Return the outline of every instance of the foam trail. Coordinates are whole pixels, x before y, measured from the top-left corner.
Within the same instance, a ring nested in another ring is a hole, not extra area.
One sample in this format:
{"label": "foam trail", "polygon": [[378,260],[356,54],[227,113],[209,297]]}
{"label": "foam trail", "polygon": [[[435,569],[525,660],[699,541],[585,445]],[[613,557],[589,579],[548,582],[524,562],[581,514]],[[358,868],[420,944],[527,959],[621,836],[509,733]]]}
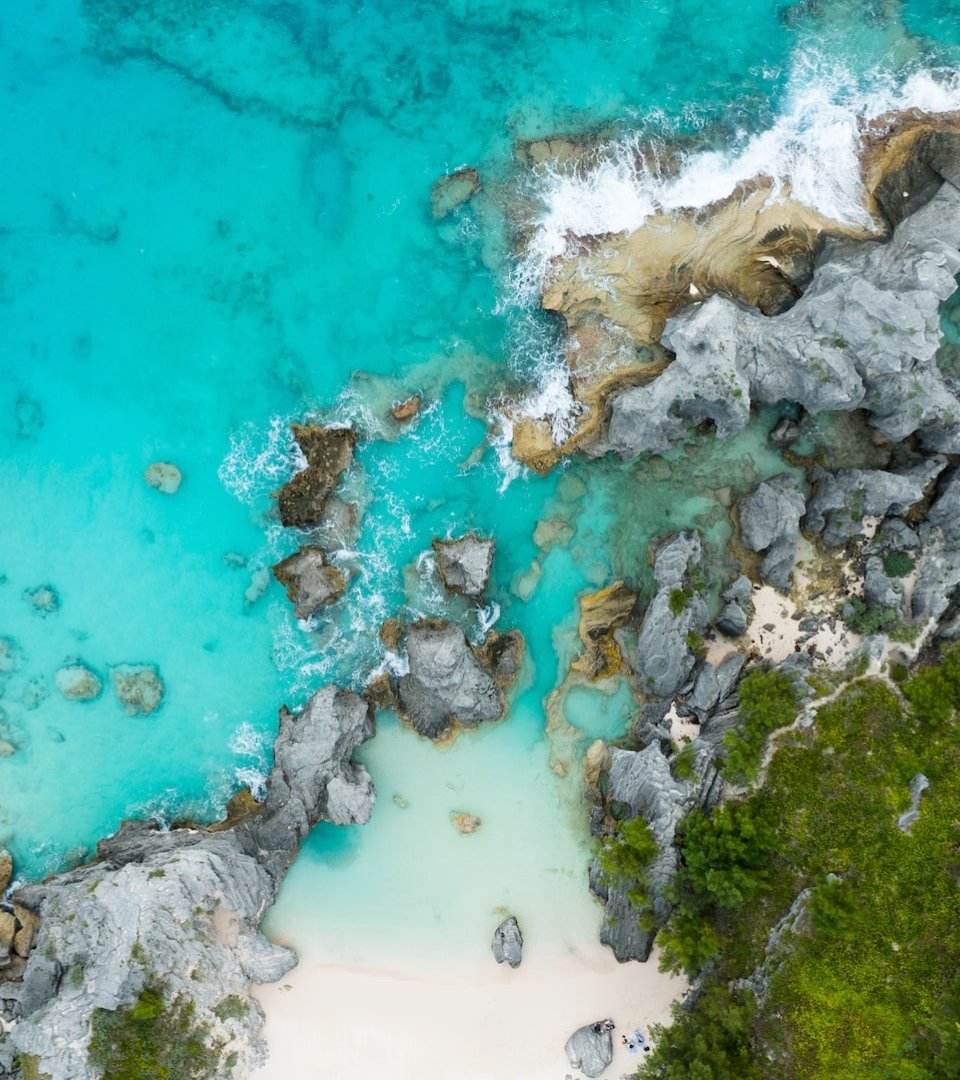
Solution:
{"label": "foam trail", "polygon": [[571,237],[633,231],[655,212],[703,207],[730,195],[738,185],[764,175],[773,179],[777,193],[789,189],[794,198],[841,225],[852,228],[868,228],[873,224],[864,206],[859,161],[863,123],[888,113],[914,108],[935,114],[960,109],[960,73],[922,70],[903,76],[876,73],[860,78],[844,68],[828,65],[817,53],[805,53],[796,59],[781,114],[768,130],[738,137],[730,148],[689,153],[675,172],[665,173],[641,149],[640,136],[629,137],[598,149],[593,166],[573,173],[545,165],[535,170],[534,181],[539,206],[531,222],[532,236],[509,281],[513,302],[526,305],[538,299],[552,259],[567,253]]}

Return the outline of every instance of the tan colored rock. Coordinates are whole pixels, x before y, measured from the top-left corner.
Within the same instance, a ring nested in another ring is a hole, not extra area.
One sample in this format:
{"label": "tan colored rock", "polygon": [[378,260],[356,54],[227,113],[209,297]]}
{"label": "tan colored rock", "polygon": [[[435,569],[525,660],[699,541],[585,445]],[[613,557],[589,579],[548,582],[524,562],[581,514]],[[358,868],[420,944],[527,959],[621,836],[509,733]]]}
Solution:
{"label": "tan colored rock", "polygon": [[626,587],[621,579],[596,592],[580,597],[579,635],[584,645],[584,652],[572,662],[572,670],[592,680],[598,680],[622,673],[628,666],[613,635],[613,631],[627,624],[632,616],[636,603],[636,595]]}
{"label": "tan colored rock", "polygon": [[422,398],[416,394],[408,398],[395,404],[390,411],[391,418],[398,422],[406,422],[414,418],[420,410],[422,403]]}
{"label": "tan colored rock", "polygon": [[13,944],[17,929],[17,925],[15,917],[12,913],[5,911],[0,911],[0,959],[6,960],[13,950]]}
{"label": "tan colored rock", "polygon": [[289,527],[311,527],[319,524],[323,517],[327,502],[344,471],[352,461],[357,435],[353,428],[329,428],[293,423],[290,428],[307,461],[307,467],[296,474],[273,495],[277,498],[280,521]]}
{"label": "tan colored rock", "polygon": [[162,493],[171,495],[176,493],[182,481],[182,473],[176,465],[168,462],[156,462],[151,464],[145,469],[144,478],[147,484]]}
{"label": "tan colored rock", "polygon": [[538,521],[533,538],[535,545],[543,551],[555,546],[565,547],[569,545],[575,534],[574,528],[565,518],[549,518]]}
{"label": "tan colored rock", "polygon": [[587,785],[591,787],[598,786],[601,774],[605,768],[609,768],[610,755],[606,744],[603,740],[597,739],[589,746],[584,757],[584,774]]}
{"label": "tan colored rock", "polygon": [[13,951],[19,956],[25,958],[27,957],[39,924],[39,917],[24,907],[14,904],[14,914],[19,925],[13,940]]}
{"label": "tan colored rock", "polygon": [[128,715],[150,714],[160,707],[165,691],[164,684],[155,666],[147,664],[123,664],[112,667],[110,672],[116,696]]}
{"label": "tan colored rock", "polygon": [[467,812],[459,811],[452,811],[450,815],[451,822],[455,829],[463,835],[468,835],[477,831],[480,827],[482,823],[480,818]]}
{"label": "tan colored rock", "polygon": [[386,620],[381,627],[379,634],[381,641],[387,649],[393,652],[398,652],[400,647],[404,631],[404,624],[398,619],[392,618]]}
{"label": "tan colored rock", "polygon": [[0,853],[0,894],[2,894],[8,887],[12,878],[13,868],[13,864],[12,857],[6,853]]}

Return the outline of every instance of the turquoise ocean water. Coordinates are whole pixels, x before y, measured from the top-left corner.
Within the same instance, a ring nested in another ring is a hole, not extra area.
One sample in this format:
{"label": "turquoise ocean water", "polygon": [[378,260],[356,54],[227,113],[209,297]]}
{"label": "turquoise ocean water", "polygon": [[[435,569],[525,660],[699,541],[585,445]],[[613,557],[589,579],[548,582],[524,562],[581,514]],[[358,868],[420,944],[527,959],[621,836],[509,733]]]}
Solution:
{"label": "turquoise ocean water", "polygon": [[[356,959],[356,938],[386,920],[417,938],[454,933],[462,917],[541,902],[559,876],[584,893],[587,842],[574,765],[588,739],[621,734],[634,703],[628,685],[572,692],[565,704],[572,767],[565,779],[550,768],[543,704],[575,652],[576,594],[623,576],[644,589],[648,540],[692,524],[718,555],[730,531],[724,503],[785,466],[766,446],[767,415],[731,443],[698,442],[657,463],[573,462],[544,479],[511,467],[490,417],[501,394],[544,387],[556,365],[555,329],[537,314],[528,289],[539,263],[517,264],[513,227],[528,226],[548,250],[566,221],[618,215],[602,185],[570,195],[521,169],[517,143],[559,132],[682,138],[691,155],[689,201],[742,168],[810,172],[811,197],[843,201],[844,149],[853,117],[895,104],[954,104],[960,9],[955,1],[785,4],[766,0],[590,2],[409,2],[48,0],[11,6],[0,17],[0,455],[1,736],[16,751],[0,760],[0,835],[25,879],[40,876],[79,856],[127,816],[214,818],[239,784],[263,782],[279,704],[297,705],[329,678],[357,688],[384,657],[375,635],[383,618],[453,613],[476,638],[489,624],[523,630],[529,657],[507,722],[438,751],[386,717],[364,754],[382,795],[366,829],[318,829],[292,872],[270,925],[302,946],[317,921],[339,928],[337,956]],[[322,627],[301,627],[265,569],[299,542],[278,528],[268,496],[294,467],[286,423],[307,416],[355,423],[365,436],[345,488],[364,508],[359,539],[337,559],[353,573],[346,596]],[[498,538],[489,605],[480,612],[453,607],[415,569],[431,540],[472,527]],[[167,689],[162,707],[150,717],[127,717],[108,686],[111,664],[155,663]],[[430,217],[429,188],[437,176],[466,163],[481,170],[484,192],[441,223]],[[57,667],[78,656],[105,679],[98,701],[66,702],[53,685]],[[401,435],[382,422],[389,404],[417,390],[425,395],[426,412]],[[148,488],[142,470],[156,459],[176,462],[185,479],[173,497]],[[47,583],[58,591],[60,610],[41,616],[24,593]],[[540,550],[532,539],[538,521],[562,519],[563,542]],[[461,808],[485,820],[476,837],[458,837],[446,817]],[[431,850],[434,872],[416,883],[408,873],[411,850]]]}

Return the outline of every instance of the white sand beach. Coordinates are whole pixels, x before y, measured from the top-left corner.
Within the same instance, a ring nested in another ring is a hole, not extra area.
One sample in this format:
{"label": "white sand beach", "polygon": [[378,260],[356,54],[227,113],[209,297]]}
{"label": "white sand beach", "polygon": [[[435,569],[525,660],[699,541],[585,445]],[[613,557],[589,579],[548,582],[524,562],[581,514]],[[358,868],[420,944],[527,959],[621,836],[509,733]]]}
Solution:
{"label": "white sand beach", "polygon": [[563,1050],[567,1036],[581,1025],[610,1015],[615,1021],[613,1062],[603,1075],[611,1080],[632,1076],[643,1054],[630,1054],[619,1038],[638,1025],[647,1036],[651,1023],[668,1021],[671,1002],[686,990],[685,980],[658,972],[656,952],[647,963],[618,964],[610,951],[598,943],[561,955],[539,955],[531,948],[518,969],[472,960],[462,967],[442,965],[432,973],[350,968],[303,963],[278,984],[259,987],[256,994],[268,1017],[265,1032],[271,1053],[267,1065],[254,1074],[255,1080],[498,1080],[562,1080],[583,1075],[570,1067]]}

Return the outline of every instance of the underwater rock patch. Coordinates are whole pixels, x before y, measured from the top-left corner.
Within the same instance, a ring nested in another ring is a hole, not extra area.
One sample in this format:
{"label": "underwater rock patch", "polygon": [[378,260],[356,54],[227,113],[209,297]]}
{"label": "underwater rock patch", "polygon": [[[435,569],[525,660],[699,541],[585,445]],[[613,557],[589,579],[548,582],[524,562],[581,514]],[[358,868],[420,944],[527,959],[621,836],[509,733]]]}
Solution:
{"label": "underwater rock patch", "polygon": [[632,617],[637,598],[621,579],[598,591],[580,597],[580,614],[578,632],[585,651],[571,663],[571,670],[592,680],[599,680],[622,672],[626,664],[619,645],[613,636],[615,630],[626,625]]}
{"label": "underwater rock patch", "polygon": [[51,584],[46,584],[25,590],[24,597],[37,613],[44,616],[54,613],[60,609],[60,600],[57,590]]}
{"label": "underwater rock patch", "polygon": [[451,823],[456,830],[462,835],[468,835],[477,831],[480,827],[482,823],[481,819],[477,816],[463,811],[451,811],[450,816]]}
{"label": "underwater rock patch", "polygon": [[54,683],[59,692],[68,700],[87,701],[96,699],[102,691],[102,681],[94,670],[80,660],[65,663],[55,674]]}
{"label": "underwater rock patch", "polygon": [[458,207],[468,201],[481,190],[481,181],[478,169],[471,167],[466,167],[437,179],[431,190],[431,211],[434,218],[439,220],[449,215]]}
{"label": "underwater rock patch", "polygon": [[181,485],[182,479],[181,470],[175,465],[169,462],[156,462],[147,466],[144,473],[144,479],[149,486],[165,494],[175,494]]}
{"label": "underwater rock patch", "polygon": [[119,702],[130,716],[151,714],[159,708],[162,702],[165,688],[156,666],[147,664],[121,664],[111,668],[110,673],[115,693]]}
{"label": "underwater rock patch", "polygon": [[20,668],[24,660],[24,653],[18,642],[11,637],[0,637],[0,677],[11,674]]}

